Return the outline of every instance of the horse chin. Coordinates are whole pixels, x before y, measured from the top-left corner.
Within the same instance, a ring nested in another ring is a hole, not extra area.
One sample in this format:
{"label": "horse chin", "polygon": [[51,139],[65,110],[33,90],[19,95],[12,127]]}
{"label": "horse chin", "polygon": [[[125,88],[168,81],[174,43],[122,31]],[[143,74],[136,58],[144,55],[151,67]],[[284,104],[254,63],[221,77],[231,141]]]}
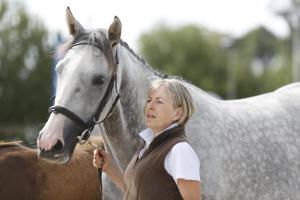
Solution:
{"label": "horse chin", "polygon": [[50,150],[51,151],[40,150],[38,155],[40,159],[41,158],[44,159],[50,162],[57,164],[65,164],[69,162],[72,156],[72,152],[55,153],[54,153]]}
{"label": "horse chin", "polygon": [[[55,162],[58,164],[63,164],[67,163],[70,159],[70,156],[67,154],[62,154],[64,155],[59,155],[57,160]],[[56,156],[55,154],[54,156]]]}
{"label": "horse chin", "polygon": [[52,163],[59,164],[64,164],[68,163],[71,157],[68,153],[64,154],[52,154],[48,153],[51,151],[46,151],[42,150],[40,151],[39,152],[39,157],[48,161]]}
{"label": "horse chin", "polygon": [[74,137],[68,138],[69,139],[64,141],[69,141],[65,143],[67,144],[61,148],[58,149],[54,147],[53,148],[49,150],[39,149],[39,158],[42,158],[55,163],[60,164],[64,164],[68,162],[71,158],[75,149],[77,143],[77,139],[74,135]]}

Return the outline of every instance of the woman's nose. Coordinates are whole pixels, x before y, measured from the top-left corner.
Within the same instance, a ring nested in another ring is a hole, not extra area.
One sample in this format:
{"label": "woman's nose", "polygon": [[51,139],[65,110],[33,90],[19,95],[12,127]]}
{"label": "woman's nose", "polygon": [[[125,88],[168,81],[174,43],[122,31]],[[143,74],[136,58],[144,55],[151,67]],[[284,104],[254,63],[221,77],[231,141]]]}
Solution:
{"label": "woman's nose", "polygon": [[149,109],[153,109],[154,107],[153,101],[149,101],[151,102],[148,102],[148,107]]}

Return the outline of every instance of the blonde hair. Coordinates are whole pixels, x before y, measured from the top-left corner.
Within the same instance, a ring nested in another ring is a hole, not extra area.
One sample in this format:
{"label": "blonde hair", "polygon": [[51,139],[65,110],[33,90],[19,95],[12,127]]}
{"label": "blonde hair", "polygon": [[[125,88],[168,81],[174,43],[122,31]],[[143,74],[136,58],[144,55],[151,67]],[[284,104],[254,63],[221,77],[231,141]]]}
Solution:
{"label": "blonde hair", "polygon": [[179,124],[183,124],[183,126],[187,122],[194,112],[194,106],[192,97],[189,92],[186,88],[179,80],[175,79],[160,79],[153,81],[150,86],[148,92],[149,92],[161,86],[166,86],[167,89],[170,93],[174,104],[174,108],[178,108],[181,107],[182,109],[182,114],[181,118],[176,122]]}

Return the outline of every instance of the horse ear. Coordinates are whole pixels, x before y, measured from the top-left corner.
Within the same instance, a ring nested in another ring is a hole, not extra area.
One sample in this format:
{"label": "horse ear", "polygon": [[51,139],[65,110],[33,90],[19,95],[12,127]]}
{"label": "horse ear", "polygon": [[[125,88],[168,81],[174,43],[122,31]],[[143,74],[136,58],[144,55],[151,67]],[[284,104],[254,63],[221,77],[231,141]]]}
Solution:
{"label": "horse ear", "polygon": [[84,29],[80,23],[75,19],[69,7],[67,7],[66,12],[66,19],[69,30],[69,33],[74,36],[77,35],[84,30]]}
{"label": "horse ear", "polygon": [[119,41],[121,36],[122,25],[120,19],[116,16],[115,15],[113,23],[110,26],[108,30],[108,37],[110,44],[111,47],[113,47],[117,44],[118,44]]}

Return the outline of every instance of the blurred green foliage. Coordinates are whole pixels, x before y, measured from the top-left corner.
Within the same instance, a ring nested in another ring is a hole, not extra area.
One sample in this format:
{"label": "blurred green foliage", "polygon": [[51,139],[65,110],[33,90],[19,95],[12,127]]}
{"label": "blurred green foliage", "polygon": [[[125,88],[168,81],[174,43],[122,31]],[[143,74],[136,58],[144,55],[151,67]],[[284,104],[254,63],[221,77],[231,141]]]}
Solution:
{"label": "blurred green foliage", "polygon": [[272,91],[282,86],[292,82],[291,67],[291,63],[289,41],[288,39],[282,39],[275,36],[274,34],[263,27],[258,27],[241,38],[235,39],[231,52],[234,52],[235,56],[235,68],[237,76],[236,78],[237,86],[236,84],[237,98],[248,97]]}
{"label": "blurred green foliage", "polygon": [[226,56],[223,50],[220,46],[222,38],[218,33],[212,33],[202,28],[191,25],[184,26],[173,30],[173,29],[165,25],[160,25],[155,29],[141,36],[139,43],[141,53],[147,62],[154,68],[169,74],[181,76],[186,79],[204,89],[214,91],[223,97],[225,94],[225,85],[223,84],[226,80],[226,68],[227,64],[226,60]]}
{"label": "blurred green foliage", "polygon": [[264,27],[259,27],[240,38],[234,38],[223,34],[212,32],[201,27],[193,25],[188,25],[175,28],[162,24],[142,35],[139,40],[139,48],[141,53],[148,63],[155,68],[168,74],[180,76],[205,90],[213,92],[226,99],[250,97],[256,95],[272,91],[277,88],[291,82],[291,74],[289,44],[288,40],[284,39],[278,38]]}
{"label": "blurred green foliage", "polygon": [[0,0],[0,5],[0,135],[4,135],[5,128],[10,124],[38,124],[45,120],[47,114],[48,100],[50,96],[51,68],[51,57],[48,42],[48,32],[40,20],[36,17],[30,15],[22,4],[16,2]]}

